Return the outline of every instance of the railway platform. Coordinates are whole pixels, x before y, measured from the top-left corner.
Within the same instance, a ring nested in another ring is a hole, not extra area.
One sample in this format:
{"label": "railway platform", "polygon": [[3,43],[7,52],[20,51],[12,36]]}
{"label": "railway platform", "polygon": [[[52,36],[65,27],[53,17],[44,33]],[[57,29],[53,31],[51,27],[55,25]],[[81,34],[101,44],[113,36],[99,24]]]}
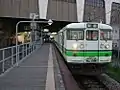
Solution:
{"label": "railway platform", "polygon": [[4,75],[0,77],[0,90],[65,90],[64,84],[62,78],[57,61],[56,62],[55,57],[53,53],[52,46],[51,44],[45,43],[43,46],[34,52],[28,57],[24,60],[17,66],[12,69],[8,72],[4,74]]}

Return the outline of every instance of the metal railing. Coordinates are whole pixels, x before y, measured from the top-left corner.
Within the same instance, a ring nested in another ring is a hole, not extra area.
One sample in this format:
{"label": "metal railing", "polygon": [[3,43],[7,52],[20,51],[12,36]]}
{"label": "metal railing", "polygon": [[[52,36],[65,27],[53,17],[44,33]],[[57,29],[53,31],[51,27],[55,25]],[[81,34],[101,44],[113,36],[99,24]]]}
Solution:
{"label": "metal railing", "polygon": [[[9,47],[1,49],[0,50],[0,75],[4,73],[14,66],[18,63],[25,58],[26,58],[26,56],[30,55],[36,48],[37,50],[37,46],[40,47],[40,43],[39,45],[37,44],[37,45],[36,44],[36,42],[32,42],[34,43],[26,43],[18,45],[18,48],[17,49],[18,49],[16,53],[16,47],[16,46]],[[18,59],[16,61],[16,57],[17,55]]]}

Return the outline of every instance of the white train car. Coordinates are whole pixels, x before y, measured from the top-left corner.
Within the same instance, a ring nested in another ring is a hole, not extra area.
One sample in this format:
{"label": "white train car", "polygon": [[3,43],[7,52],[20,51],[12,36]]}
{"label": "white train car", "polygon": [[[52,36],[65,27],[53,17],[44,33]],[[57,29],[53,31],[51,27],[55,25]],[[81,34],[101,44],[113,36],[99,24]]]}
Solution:
{"label": "white train car", "polygon": [[86,74],[98,74],[102,72],[104,68],[103,68],[106,64],[111,62],[112,50],[112,27],[108,25],[99,23],[89,22],[81,23],[73,23],[69,24],[63,28],[63,29],[59,31],[55,38],[56,44],[58,48],[64,57],[66,61],[70,66],[74,72],[75,71],[80,72],[81,74],[85,73]]}

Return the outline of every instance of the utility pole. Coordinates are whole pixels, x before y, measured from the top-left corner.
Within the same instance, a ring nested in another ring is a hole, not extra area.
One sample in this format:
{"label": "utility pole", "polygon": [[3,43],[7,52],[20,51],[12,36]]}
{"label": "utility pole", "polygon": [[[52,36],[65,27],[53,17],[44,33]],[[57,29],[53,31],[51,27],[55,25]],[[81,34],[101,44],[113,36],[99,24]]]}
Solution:
{"label": "utility pole", "polygon": [[35,19],[40,15],[36,15],[35,13],[32,13],[31,19],[32,17],[31,29],[32,29],[31,34],[31,43],[36,40],[36,34],[35,30],[37,26],[36,23],[35,21],[34,23]]}
{"label": "utility pole", "polygon": [[[118,27],[119,34],[118,43],[118,60],[120,57],[120,26],[119,26]],[[120,15],[119,17],[120,11],[117,12],[118,16],[118,20],[119,20],[120,17]],[[118,26],[119,24],[119,21],[117,22]]]}
{"label": "utility pole", "polygon": [[119,54],[120,50],[120,26],[119,29],[119,34],[118,45],[118,60],[120,56],[120,54],[119,56],[120,52]]}
{"label": "utility pole", "polygon": [[43,34],[43,28],[41,26],[41,44],[43,44],[43,36],[42,38]]}
{"label": "utility pole", "polygon": [[88,13],[88,20],[90,23],[91,19],[91,13]]}
{"label": "utility pole", "polygon": [[93,18],[95,21],[95,11],[96,11],[94,7],[93,14]]}

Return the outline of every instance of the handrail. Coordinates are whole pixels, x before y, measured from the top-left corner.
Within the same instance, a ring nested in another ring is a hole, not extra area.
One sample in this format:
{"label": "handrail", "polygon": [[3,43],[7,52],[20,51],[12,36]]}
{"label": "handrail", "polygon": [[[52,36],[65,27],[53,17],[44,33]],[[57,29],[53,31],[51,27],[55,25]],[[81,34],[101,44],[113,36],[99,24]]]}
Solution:
{"label": "handrail", "polygon": [[[7,49],[12,47],[16,47],[15,44],[14,46],[4,47],[6,48],[1,48],[0,50]],[[29,44],[30,42],[26,43],[20,44],[18,46],[20,45]]]}
{"label": "handrail", "polygon": [[[29,43],[31,42],[21,44],[17,46],[18,47],[17,50],[17,54],[16,52],[16,46],[13,46],[0,49],[0,68],[1,66],[0,71],[0,75],[5,73],[6,72],[11,68],[22,60],[24,59],[34,51],[37,49],[37,44],[37,42],[41,42],[39,41],[35,42]],[[18,58],[18,60],[16,60],[16,55]],[[41,45],[38,46],[39,48]]]}

